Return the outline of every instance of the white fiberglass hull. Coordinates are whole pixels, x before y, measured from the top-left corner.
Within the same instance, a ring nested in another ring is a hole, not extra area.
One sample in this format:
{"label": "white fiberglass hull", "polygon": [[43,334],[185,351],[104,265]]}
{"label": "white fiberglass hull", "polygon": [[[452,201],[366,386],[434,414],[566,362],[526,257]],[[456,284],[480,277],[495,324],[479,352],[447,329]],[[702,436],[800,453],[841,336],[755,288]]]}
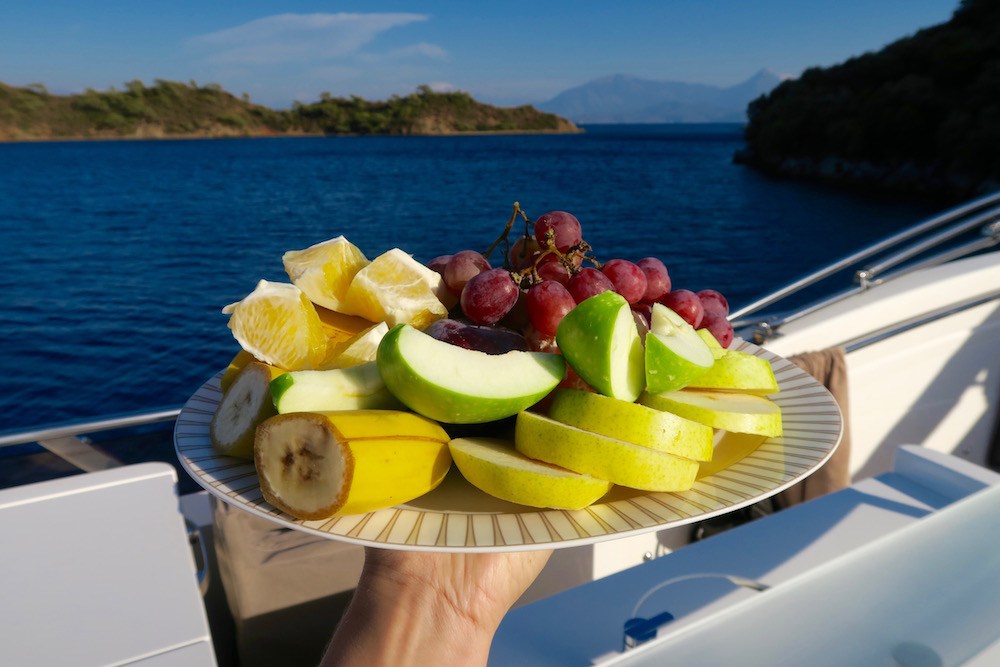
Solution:
{"label": "white fiberglass hull", "polygon": [[994,252],[911,273],[837,302],[781,326],[780,334],[764,343],[767,348],[783,356],[843,344],[847,349],[851,445],[850,470],[855,479],[867,478],[890,469],[892,452],[901,444],[917,444],[982,465],[986,463],[1000,399],[1000,257]]}

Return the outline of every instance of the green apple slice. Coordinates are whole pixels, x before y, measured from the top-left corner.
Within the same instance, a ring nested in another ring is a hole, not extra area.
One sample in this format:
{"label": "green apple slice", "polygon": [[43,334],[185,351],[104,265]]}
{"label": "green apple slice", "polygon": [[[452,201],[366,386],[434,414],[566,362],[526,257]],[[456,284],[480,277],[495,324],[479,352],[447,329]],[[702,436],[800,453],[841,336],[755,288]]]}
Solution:
{"label": "green apple slice", "polygon": [[566,314],[557,329],[556,343],[568,363],[585,382],[604,395],[631,402],[635,400],[644,388],[642,341],[629,305],[626,299],[611,290],[584,300]]}
{"label": "green apple slice", "polygon": [[375,361],[343,369],[296,371],[282,374],[270,383],[270,389],[275,408],[279,414],[298,412],[314,412],[367,409],[398,409],[403,406],[388,389],[382,379]]}
{"label": "green apple slice", "polygon": [[773,437],[782,435],[782,423],[780,407],[775,403],[760,396],[730,392],[692,391],[685,390],[660,394],[644,393],[640,398],[640,403],[657,409],[664,410],[711,427],[734,432],[755,434]]}
{"label": "green apple slice", "polygon": [[510,442],[491,438],[457,438],[450,441],[449,446],[453,460],[465,478],[472,484],[489,495],[511,502],[534,507],[573,510],[587,507],[606,494],[612,486],[610,482],[531,459],[516,451]]}
{"label": "green apple slice", "polygon": [[697,389],[728,390],[763,396],[776,393],[779,389],[772,367],[766,359],[739,350],[727,350],[714,364],[710,369],[688,384],[688,388]]}
{"label": "green apple slice", "polygon": [[691,489],[699,468],[699,462],[577,428],[528,411],[518,414],[515,427],[515,448],[526,456],[631,488],[652,491],[679,491]]}
{"label": "green apple slice", "polygon": [[707,328],[697,329],[697,332],[708,346],[716,360],[722,357],[727,351],[718,341]]}
{"label": "green apple slice", "polygon": [[711,350],[696,330],[674,311],[656,302],[652,307],[651,324],[645,343],[645,378],[646,390],[652,393],[660,393],[680,389],[711,368],[715,360]]}
{"label": "green apple slice", "polygon": [[713,429],[702,424],[662,411],[645,406],[575,389],[558,389],[554,393],[548,414],[552,419],[581,429],[699,461],[711,460],[713,453]]}
{"label": "green apple slice", "polygon": [[561,355],[538,352],[512,351],[498,355],[462,348],[436,339],[405,323],[392,328],[381,341],[377,354],[378,369],[388,389],[405,405],[421,415],[441,422],[457,424],[490,422],[511,416],[542,400],[565,376],[565,363]]}

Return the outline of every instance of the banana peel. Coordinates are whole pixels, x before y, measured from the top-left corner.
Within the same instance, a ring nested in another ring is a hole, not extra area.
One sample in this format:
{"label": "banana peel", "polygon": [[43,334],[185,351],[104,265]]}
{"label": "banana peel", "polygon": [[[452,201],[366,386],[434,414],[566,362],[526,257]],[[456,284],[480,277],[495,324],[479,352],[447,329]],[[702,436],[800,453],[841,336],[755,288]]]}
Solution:
{"label": "banana peel", "polygon": [[449,436],[436,422],[412,413],[392,410],[352,410],[331,412],[298,412],[271,417],[258,426],[254,446],[254,458],[263,496],[273,506],[298,519],[316,520],[334,516],[363,513],[394,506],[425,494],[438,486],[450,468]]}

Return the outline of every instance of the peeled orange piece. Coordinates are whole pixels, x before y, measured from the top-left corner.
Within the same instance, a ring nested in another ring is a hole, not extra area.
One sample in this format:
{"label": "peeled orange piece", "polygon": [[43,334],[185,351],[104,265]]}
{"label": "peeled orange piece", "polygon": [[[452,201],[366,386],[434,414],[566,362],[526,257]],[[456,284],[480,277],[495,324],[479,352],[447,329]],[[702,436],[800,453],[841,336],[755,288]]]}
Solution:
{"label": "peeled orange piece", "polygon": [[270,282],[261,280],[253,292],[240,301],[225,307],[223,313],[231,315],[228,325],[242,348],[264,363],[291,371],[318,368],[324,359],[327,351],[327,338],[315,308],[299,288],[291,284]]}
{"label": "peeled orange piece", "polygon": [[320,370],[344,368],[349,368],[373,361],[376,359],[379,344],[389,329],[385,322],[380,322],[346,340],[335,342],[331,339],[326,357]]}
{"label": "peeled orange piece", "polygon": [[334,310],[339,310],[351,282],[358,271],[368,264],[368,260],[361,251],[343,236],[339,236],[304,249],[285,252],[282,258],[285,270],[294,285],[301,289],[308,299],[315,304]]}
{"label": "peeled orange piece", "polygon": [[382,254],[355,275],[340,308],[341,312],[358,315],[374,322],[385,322],[390,327],[400,323],[408,323],[419,329],[423,329],[434,321],[447,316],[447,309],[438,296],[447,292],[441,275],[423,265],[398,248]]}

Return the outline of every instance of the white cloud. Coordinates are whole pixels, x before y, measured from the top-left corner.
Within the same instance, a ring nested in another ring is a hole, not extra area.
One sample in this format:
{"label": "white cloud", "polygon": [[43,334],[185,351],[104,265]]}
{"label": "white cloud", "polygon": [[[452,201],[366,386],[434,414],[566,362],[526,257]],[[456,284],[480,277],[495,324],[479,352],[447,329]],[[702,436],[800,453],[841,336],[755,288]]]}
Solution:
{"label": "white cloud", "polygon": [[[281,14],[258,19],[245,24],[192,38],[191,44],[205,53],[206,60],[214,64],[234,65],[238,64],[253,65],[298,62],[313,62],[338,59],[355,55],[382,33],[393,28],[427,20],[427,15],[406,13],[373,13],[367,14],[337,13],[333,14]],[[413,53],[444,55],[443,49],[429,44],[415,44],[395,51],[409,50]]]}

